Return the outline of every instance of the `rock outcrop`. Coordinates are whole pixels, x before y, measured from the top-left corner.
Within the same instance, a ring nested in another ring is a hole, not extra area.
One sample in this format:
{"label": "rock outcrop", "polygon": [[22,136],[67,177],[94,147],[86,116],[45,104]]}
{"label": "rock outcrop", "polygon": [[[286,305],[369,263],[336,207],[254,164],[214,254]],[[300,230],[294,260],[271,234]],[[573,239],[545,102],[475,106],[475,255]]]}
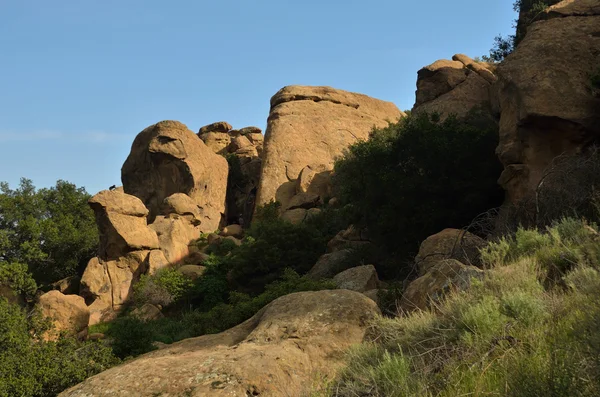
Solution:
{"label": "rock outcrop", "polygon": [[436,234],[429,237],[421,243],[419,251],[415,258],[415,262],[419,271],[419,275],[423,275],[437,263],[442,260],[447,259],[454,259],[466,264],[481,267],[480,249],[486,246],[485,240],[468,232],[463,230],[447,228]]}
{"label": "rock outcrop", "polygon": [[465,290],[470,287],[472,279],[480,279],[484,276],[484,271],[472,266],[465,265],[454,259],[445,259],[434,263],[424,275],[411,282],[404,292],[400,301],[400,307],[403,311],[408,312],[418,309],[425,310],[438,303],[450,292]]}
{"label": "rock outcrop", "polygon": [[346,289],[363,293],[370,290],[374,290],[378,288],[380,283],[377,273],[373,265],[364,265],[348,269],[334,276],[332,281],[341,289]]}
{"label": "rock outcrop", "polygon": [[485,117],[493,120],[491,109],[490,87],[497,79],[494,73],[494,65],[482,62],[477,62],[463,54],[455,54],[451,60],[439,60],[423,68],[418,72],[416,96],[416,101],[412,111],[416,113],[439,113],[443,119],[452,113],[463,119],[471,112],[478,112],[478,117]]}
{"label": "rock outcrop", "polygon": [[204,232],[214,231],[220,226],[225,210],[225,200],[228,169],[227,161],[223,157],[216,154],[200,139],[183,124],[175,121],[163,121],[147,128],[138,134],[132,145],[131,151],[121,170],[124,191],[141,199],[149,211],[149,221],[152,222],[156,216],[160,214],[166,198],[177,193],[183,193],[190,197],[197,206],[201,213],[200,229]]}
{"label": "rock outcrop", "polygon": [[90,311],[82,297],[75,295],[66,295],[56,290],[52,290],[40,296],[39,300],[36,306],[39,310],[42,316],[52,319],[53,328],[44,335],[44,339],[49,340],[56,340],[63,331],[74,335],[87,328],[90,315]]}
{"label": "rock outcrop", "polygon": [[262,131],[256,127],[245,127],[235,131],[230,124],[225,122],[218,122],[201,128],[198,135],[210,149],[219,154],[233,156],[237,161],[230,161],[230,171],[231,175],[227,192],[227,223],[242,223],[249,224],[253,214],[262,161],[261,157],[263,150],[263,138]]}
{"label": "rock outcrop", "polygon": [[89,204],[95,214],[100,237],[99,256],[105,259],[115,259],[131,251],[145,249],[155,249],[159,247],[158,237],[152,229],[148,228],[146,218],[148,211],[140,199],[116,190],[103,190],[89,200]]}
{"label": "rock outcrop", "polygon": [[294,293],[280,298],[272,302],[247,321],[223,333],[184,340],[103,372],[60,394],[64,397],[86,396],[91,397],[127,395],[146,396],[167,395],[209,396],[298,396],[308,391],[315,376],[333,376],[343,356],[342,352],[353,344],[360,343],[363,339],[368,321],[380,312],[375,302],[359,293],[346,290],[327,291]]}
{"label": "rock outcrop", "polygon": [[[296,193],[296,181],[304,168],[308,166],[317,173],[333,168],[334,159],[338,156],[350,145],[360,139],[366,139],[373,127],[385,127],[390,122],[395,122],[404,115],[394,104],[358,94],[326,87],[288,86],[283,88],[271,98],[271,107],[265,137],[263,164],[256,201],[260,205],[275,200],[282,204],[282,209],[287,209],[288,202]],[[306,184],[300,183],[300,190]]]}
{"label": "rock outcrop", "polygon": [[496,100],[495,107],[500,116],[500,140],[497,153],[505,168],[499,180],[507,193],[507,204],[518,205],[523,200],[532,196],[545,170],[554,158],[562,154],[576,153],[600,137],[600,99],[592,90],[590,76],[597,71],[600,64],[600,2],[596,0],[566,0],[552,6],[539,16],[543,19],[528,26],[526,34],[514,52],[499,65],[496,71],[499,80],[494,86]]}

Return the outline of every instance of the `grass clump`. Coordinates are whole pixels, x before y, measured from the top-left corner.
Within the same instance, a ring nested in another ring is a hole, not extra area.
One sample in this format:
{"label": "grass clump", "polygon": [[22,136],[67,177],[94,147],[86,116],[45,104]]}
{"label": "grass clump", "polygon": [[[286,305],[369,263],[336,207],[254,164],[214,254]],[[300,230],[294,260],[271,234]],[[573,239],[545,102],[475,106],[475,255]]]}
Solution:
{"label": "grass clump", "polygon": [[[473,282],[469,290],[452,294],[434,309],[395,318],[378,318],[372,324],[367,335],[367,341],[349,352],[346,366],[328,388],[328,396],[452,396],[466,395],[537,396],[596,396],[600,393],[600,265],[590,253],[600,245],[596,227],[575,219],[563,219],[544,231],[521,230],[514,236],[492,244],[483,252],[489,268],[483,280]],[[551,273],[556,267],[561,271]]]}

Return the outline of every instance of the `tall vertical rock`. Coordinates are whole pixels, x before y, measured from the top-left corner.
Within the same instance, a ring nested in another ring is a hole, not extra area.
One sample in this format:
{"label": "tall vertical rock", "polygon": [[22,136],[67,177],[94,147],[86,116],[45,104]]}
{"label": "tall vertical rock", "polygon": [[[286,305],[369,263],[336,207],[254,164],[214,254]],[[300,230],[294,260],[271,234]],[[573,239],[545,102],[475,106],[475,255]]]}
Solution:
{"label": "tall vertical rock", "polygon": [[600,137],[600,97],[592,86],[591,77],[600,68],[600,0],[565,0],[551,7],[540,16],[542,20],[532,23],[517,48],[497,69],[498,81],[494,86],[497,110],[500,114],[500,140],[497,152],[505,168],[499,181],[507,192],[507,203],[516,205],[532,196],[545,170],[558,155],[576,153]]}
{"label": "tall vertical rock", "polygon": [[339,90],[329,87],[287,86],[278,91],[271,99],[271,108],[265,136],[263,163],[257,196],[257,205],[264,204],[272,200],[280,201],[284,208],[296,191],[296,184],[291,182],[296,180],[303,169],[308,166],[314,169],[332,169],[335,158],[341,155],[346,148],[359,139],[367,139],[371,130],[375,127],[379,128],[387,126],[389,122],[395,122],[404,115],[393,103],[372,98],[365,95]]}
{"label": "tall vertical rock", "polygon": [[175,121],[162,121],[145,129],[135,138],[130,153],[121,170],[124,191],[141,199],[150,212],[149,217],[151,222],[159,214],[164,199],[176,193],[184,193],[194,200],[202,214],[200,230],[210,232],[217,229],[225,212],[225,202],[228,168],[227,161],[207,147],[201,139],[183,124]]}

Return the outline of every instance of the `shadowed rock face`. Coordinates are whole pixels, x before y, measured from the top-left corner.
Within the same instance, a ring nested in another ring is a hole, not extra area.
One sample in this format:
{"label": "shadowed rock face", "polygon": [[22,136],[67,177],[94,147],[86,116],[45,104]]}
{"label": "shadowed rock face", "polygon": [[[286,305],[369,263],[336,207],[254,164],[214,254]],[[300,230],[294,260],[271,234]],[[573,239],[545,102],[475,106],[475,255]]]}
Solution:
{"label": "shadowed rock face", "polygon": [[497,69],[498,81],[494,87],[497,99],[497,109],[500,114],[500,140],[497,152],[505,168],[499,182],[507,192],[507,204],[516,204],[532,195],[545,170],[557,155],[576,153],[600,136],[600,96],[592,89],[590,77],[600,65],[600,0],[567,0],[554,5],[541,16],[543,20],[535,22],[528,27],[526,35],[517,48]]}
{"label": "shadowed rock face", "polygon": [[[286,194],[280,189],[287,190],[285,184],[297,178],[304,167],[309,166],[313,169],[332,169],[336,157],[341,155],[343,150],[359,139],[366,139],[373,127],[385,127],[390,122],[395,122],[404,115],[394,104],[358,94],[327,87],[286,86],[271,98],[271,108],[266,131],[261,175],[256,201],[259,206]],[[288,189],[295,190],[295,184]]]}
{"label": "shadowed rock face", "polygon": [[416,101],[412,112],[439,113],[444,118],[452,114],[462,118],[466,116],[473,110],[477,110],[483,116],[492,120],[490,94],[490,85],[496,81],[496,77],[493,72],[494,66],[483,62],[477,62],[463,54],[455,54],[451,60],[439,60],[421,69],[418,73],[416,96]]}
{"label": "shadowed rock face", "polygon": [[212,231],[218,228],[225,210],[225,201],[228,167],[226,160],[212,151],[191,131],[184,124],[174,121],[163,121],[144,129],[134,140],[130,154],[122,167],[122,179],[124,191],[141,199],[149,211],[150,223],[159,214],[164,199],[176,193],[183,193],[189,196],[199,207],[202,214],[200,228],[204,231]]}
{"label": "shadowed rock face", "polygon": [[380,312],[375,302],[360,293],[347,290],[304,292],[287,295],[272,302],[247,321],[223,333],[185,340],[103,372],[60,394],[64,397],[185,395],[194,396],[298,396],[308,391],[315,376],[333,376],[340,363],[345,349],[363,340],[368,321]]}

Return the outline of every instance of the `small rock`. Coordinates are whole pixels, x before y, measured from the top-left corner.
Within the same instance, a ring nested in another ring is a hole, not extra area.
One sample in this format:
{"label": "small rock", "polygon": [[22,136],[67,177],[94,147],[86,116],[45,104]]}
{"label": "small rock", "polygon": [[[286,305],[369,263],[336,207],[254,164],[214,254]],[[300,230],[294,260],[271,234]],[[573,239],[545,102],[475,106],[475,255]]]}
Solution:
{"label": "small rock", "polygon": [[225,237],[232,236],[238,238],[242,238],[244,234],[244,230],[243,230],[242,226],[241,226],[237,224],[233,224],[226,226],[220,233],[220,235]]}
{"label": "small rock", "polygon": [[201,127],[199,130],[199,134],[209,133],[210,132],[228,132],[232,130],[232,126],[228,123],[224,121],[219,121],[221,122],[217,122]]}
{"label": "small rock", "polygon": [[177,269],[179,272],[193,280],[194,280],[202,276],[206,270],[206,266],[192,265],[183,265]]}

